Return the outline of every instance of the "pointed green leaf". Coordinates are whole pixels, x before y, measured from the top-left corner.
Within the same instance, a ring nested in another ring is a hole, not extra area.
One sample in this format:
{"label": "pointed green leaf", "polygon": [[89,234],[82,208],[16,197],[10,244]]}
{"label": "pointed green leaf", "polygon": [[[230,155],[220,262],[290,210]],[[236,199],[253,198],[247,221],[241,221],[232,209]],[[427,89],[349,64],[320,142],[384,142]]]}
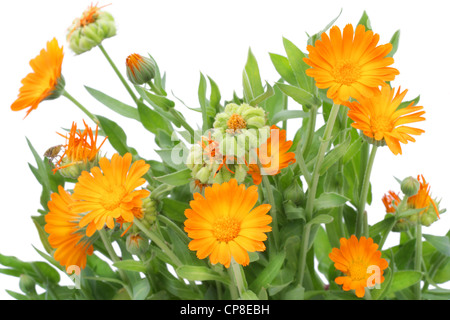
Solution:
{"label": "pointed green leaf", "polygon": [[123,270],[139,272],[145,272],[148,270],[142,261],[130,260],[124,260],[122,261],[118,261],[113,263],[113,266]]}
{"label": "pointed green leaf", "polygon": [[165,119],[157,112],[151,109],[142,102],[138,102],[138,109],[139,117],[140,121],[145,128],[149,131],[156,135],[158,133],[158,129],[162,130],[170,135],[172,134],[173,130],[169,122]]}
{"label": "pointed green leaf", "polygon": [[446,236],[438,236],[426,234],[423,234],[423,237],[434,247],[441,253],[448,257],[449,255],[450,257],[450,238]]}
{"label": "pointed green leaf", "polygon": [[365,10],[363,13],[363,14],[358,23],[358,25],[360,24],[365,26],[366,30],[372,30],[372,29],[371,25],[370,20]]}
{"label": "pointed green leaf", "polygon": [[400,34],[400,30],[399,30],[395,32],[390,41],[390,42],[392,45],[392,49],[387,56],[388,57],[393,57],[396,52],[397,52],[399,45]]}
{"label": "pointed green leaf", "polygon": [[274,90],[272,86],[270,86],[266,81],[266,91],[249,102],[249,105],[254,106],[256,106],[263,103],[264,102],[269,98],[274,95]]}
{"label": "pointed green leaf", "polygon": [[169,174],[163,176],[155,177],[154,178],[159,181],[166,184],[174,186],[179,186],[184,185],[190,182],[192,178],[191,174],[191,170],[187,168],[188,169],[186,169]]}
{"label": "pointed green leaf", "polygon": [[389,289],[388,290],[388,295],[407,288],[410,287],[420,281],[422,277],[422,273],[417,271],[411,271],[407,270],[409,271],[400,271],[394,272],[392,283]]}
{"label": "pointed green leaf", "polygon": [[270,53],[270,57],[275,68],[280,75],[285,81],[294,86],[298,87],[298,83],[294,73],[288,59],[282,55]]}
{"label": "pointed green leaf", "polygon": [[305,112],[301,110],[284,110],[275,114],[272,118],[271,122],[272,124],[276,124],[282,121],[284,121],[290,119],[301,118],[305,118],[309,117],[309,113]]}
{"label": "pointed green leaf", "polygon": [[275,278],[283,265],[285,258],[285,252],[283,251],[274,255],[274,256],[270,261],[268,265],[261,271],[253,282],[250,286],[250,289],[255,292],[259,292],[263,288],[267,288]]}
{"label": "pointed green leaf", "polygon": [[100,123],[101,128],[103,129],[105,133],[108,137],[109,142],[118,153],[122,156],[128,152],[132,153],[134,156],[136,153],[136,151],[127,145],[127,139],[126,135],[124,131],[118,124],[111,120],[102,116],[96,115]]}
{"label": "pointed green leaf", "polygon": [[128,118],[138,120],[139,122],[139,117],[137,109],[122,102],[109,96],[102,92],[98,90],[85,86],[86,90],[97,100],[110,109],[123,116]]}
{"label": "pointed green leaf", "polygon": [[299,87],[303,89],[308,92],[312,93],[313,89],[312,78],[306,75],[305,71],[311,67],[302,60],[307,57],[300,49],[287,39],[283,37],[283,42],[287,55],[287,57],[291,66]]}
{"label": "pointed green leaf", "polygon": [[314,207],[316,211],[320,210],[336,207],[343,205],[348,201],[350,200],[350,199],[344,196],[334,192],[331,192],[327,193],[322,193],[318,198],[314,200]]}
{"label": "pointed green leaf", "polygon": [[276,84],[283,93],[284,93],[303,106],[306,107],[314,105],[319,105],[320,103],[314,95],[308,92],[301,88],[296,87],[278,82]]}
{"label": "pointed green leaf", "polygon": [[243,73],[244,100],[248,103],[257,97],[264,93],[264,90],[261,79],[258,65],[255,57],[252,52],[249,47],[247,61]]}
{"label": "pointed green leaf", "polygon": [[176,273],[182,278],[186,279],[190,281],[207,281],[211,280],[214,281],[218,281],[226,284],[230,284],[230,280],[228,277],[224,277],[219,274],[213,270],[207,267],[201,266],[195,266],[185,265],[176,269]]}

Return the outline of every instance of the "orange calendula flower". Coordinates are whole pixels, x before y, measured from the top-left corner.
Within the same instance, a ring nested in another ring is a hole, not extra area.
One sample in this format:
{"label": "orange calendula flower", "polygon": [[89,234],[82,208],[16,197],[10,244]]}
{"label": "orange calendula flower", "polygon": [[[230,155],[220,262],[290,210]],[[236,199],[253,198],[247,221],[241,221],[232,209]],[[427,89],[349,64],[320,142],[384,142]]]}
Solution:
{"label": "orange calendula flower", "polygon": [[48,202],[49,212],[45,217],[46,224],[44,229],[49,235],[48,239],[51,246],[57,250],[54,253],[54,257],[60,264],[68,269],[72,266],[76,266],[83,269],[86,265],[87,255],[92,255],[94,249],[78,223],[82,217],[71,209],[71,205],[75,202],[71,194],[65,191],[62,186],[58,186],[58,193],[51,194],[51,201]]}
{"label": "orange calendula flower", "polygon": [[[75,122],[72,123],[72,126],[68,136],[66,135],[59,134],[66,139],[66,143],[63,147],[65,151],[55,166],[53,172],[75,165],[81,165],[81,170],[88,170],[92,167],[86,167],[86,163],[92,162],[97,159],[99,150],[106,140],[106,136],[99,146],[97,146],[98,130],[98,124],[94,134],[92,129],[83,121],[85,128],[83,131],[79,130]],[[79,173],[75,176],[78,177]],[[95,161],[95,166],[97,162]]]}
{"label": "orange calendula flower", "polygon": [[185,210],[186,220],[184,229],[193,240],[189,243],[189,249],[197,252],[197,258],[203,259],[209,256],[210,261],[213,265],[219,263],[228,268],[232,258],[238,263],[244,266],[250,263],[248,252],[265,251],[264,242],[267,238],[266,232],[271,232],[270,224],[272,220],[271,216],[267,214],[271,207],[268,203],[254,207],[258,199],[257,186],[251,186],[246,189],[244,184],[238,185],[234,178],[229,181],[221,184],[214,184],[210,187],[205,187],[205,197],[198,193],[194,193],[194,200],[190,202],[190,208]]}
{"label": "orange calendula flower", "polygon": [[409,141],[415,142],[415,139],[410,135],[419,135],[425,132],[423,130],[404,125],[425,120],[422,116],[426,111],[418,111],[424,108],[421,106],[413,106],[413,101],[408,107],[398,109],[407,92],[407,89],[400,93],[400,87],[395,94],[395,89],[388,86],[384,86],[379,93],[371,98],[361,98],[356,102],[347,102],[343,104],[349,107],[348,116],[355,122],[351,125],[357,129],[361,130],[366,137],[369,138],[370,142],[377,145],[387,145],[392,152],[396,155],[402,153],[400,142],[405,144]]}
{"label": "orange calendula flower", "polygon": [[440,218],[438,208],[436,204],[430,195],[430,188],[429,183],[426,182],[422,174],[416,177],[420,184],[419,190],[417,194],[408,198],[408,204],[413,207],[417,209],[423,208],[423,210],[420,214],[426,213],[431,206],[432,206],[438,218]]}
{"label": "orange calendula flower", "polygon": [[387,67],[395,62],[392,57],[386,57],[392,49],[392,44],[378,45],[379,35],[374,33],[370,30],[366,31],[364,25],[357,25],[355,32],[352,25],[348,23],[342,31],[336,26],[331,28],[329,37],[325,32],[321,36],[321,40],[317,40],[314,46],[308,45],[309,57],[303,61],[313,68],[306,70],[306,74],[314,78],[319,89],[328,89],[327,96],[337,104],[341,104],[351,97],[357,99],[361,96],[370,97],[376,94],[379,86],[384,86],[386,81],[392,81],[399,72],[396,68]]}
{"label": "orange calendula flower", "polygon": [[[294,142],[286,140],[286,130],[280,130],[276,125],[272,125],[270,137],[256,150],[263,170],[265,175],[277,175],[280,171],[282,169],[296,162],[294,152],[288,152]],[[256,164],[250,164],[248,173],[252,176],[254,184],[258,185],[262,182],[262,177],[260,167]]]}
{"label": "orange calendula flower", "polygon": [[64,54],[63,53],[63,47],[59,47],[57,40],[55,38],[47,43],[46,50],[42,49],[39,55],[30,61],[30,65],[34,72],[28,74],[22,81],[22,87],[20,88],[17,100],[10,106],[13,111],[18,111],[29,107],[25,117],[29,115],[32,110],[37,109],[38,105],[44,100],[54,99],[60,96],[63,91],[65,83],[64,79],[61,74],[62,63]]}
{"label": "orange calendula flower", "polygon": [[365,287],[372,287],[376,284],[380,284],[384,281],[383,272],[388,266],[388,262],[381,258],[381,251],[378,250],[378,245],[374,243],[372,238],[368,238],[362,237],[358,240],[354,234],[349,239],[343,238],[340,239],[340,248],[333,248],[329,256],[334,263],[335,268],[346,274],[335,279],[336,284],[343,285],[343,291],[355,290],[356,296],[361,298],[365,296]]}
{"label": "orange calendula flower", "polygon": [[113,228],[115,224],[115,219],[121,218],[120,222],[132,222],[135,216],[135,211],[137,207],[142,207],[142,199],[148,197],[150,193],[148,190],[134,190],[145,183],[145,179],[141,177],[148,171],[150,166],[143,160],[138,160],[132,164],[132,156],[129,152],[122,157],[117,153],[112,156],[111,161],[106,158],[99,159],[99,167],[92,168],[90,173],[84,170],[75,185],[73,197],[76,201],[71,205],[73,212],[84,215],[79,223],[80,227],[88,226],[86,232],[87,236],[92,236],[96,230],[102,229],[106,223],[107,228]]}
{"label": "orange calendula flower", "polygon": [[382,198],[382,201],[385,206],[387,214],[388,213],[395,213],[396,210],[395,209],[393,205],[397,206],[400,204],[401,200],[397,194],[392,191],[389,191],[387,195],[386,193]]}

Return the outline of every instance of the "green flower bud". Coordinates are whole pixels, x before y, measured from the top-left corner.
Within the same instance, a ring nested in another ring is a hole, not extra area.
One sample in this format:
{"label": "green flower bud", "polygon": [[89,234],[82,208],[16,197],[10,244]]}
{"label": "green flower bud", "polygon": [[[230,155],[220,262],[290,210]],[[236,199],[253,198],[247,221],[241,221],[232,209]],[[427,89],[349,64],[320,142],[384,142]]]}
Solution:
{"label": "green flower bud", "polygon": [[295,205],[298,205],[302,203],[305,199],[305,195],[303,190],[295,179],[284,191],[283,193],[284,199],[288,201],[292,201]]}
{"label": "green flower bud", "polygon": [[194,144],[191,148],[186,160],[186,164],[189,169],[193,170],[194,166],[198,165],[203,163],[203,151],[201,146],[197,144]]}
{"label": "green flower bud", "polygon": [[148,57],[144,57],[138,54],[132,54],[127,57],[126,62],[126,73],[129,80],[134,84],[139,85],[150,82],[155,76],[156,72],[156,67],[155,63],[152,59]]}
{"label": "green flower bud", "polygon": [[[75,180],[77,180],[79,176],[80,176],[82,171],[90,171],[93,167],[98,166],[99,161],[100,157],[98,153],[97,156],[91,161],[78,161],[74,163],[72,160],[67,157],[64,157],[60,165],[63,168],[58,170],[63,177]],[[68,165],[69,163],[70,165],[64,168],[65,165]]]}
{"label": "green flower bud", "polygon": [[207,183],[210,178],[211,172],[211,170],[207,167],[202,167],[197,173],[194,178],[198,180],[203,184]]}
{"label": "green flower bud", "polygon": [[409,178],[405,178],[401,183],[401,189],[404,194],[408,197],[410,197],[417,194],[419,190],[420,186],[420,184],[418,180],[412,177],[407,177]]}
{"label": "green flower bud", "polygon": [[126,242],[126,248],[129,253],[136,255],[142,254],[146,252],[148,250],[149,244],[148,240],[144,238],[138,233],[136,234],[131,234],[127,237]]}
{"label": "green flower bud", "polygon": [[82,15],[81,17],[74,20],[72,24],[68,29],[67,40],[72,51],[76,54],[80,54],[90,50],[101,43],[105,39],[116,35],[116,28],[114,20],[111,14],[101,11],[99,7],[91,5]]}
{"label": "green flower bud", "polygon": [[19,286],[22,291],[23,292],[28,295],[32,295],[36,294],[35,286],[36,284],[35,280],[29,276],[25,274],[21,274],[23,275],[20,275]]}
{"label": "green flower bud", "polygon": [[248,169],[244,165],[240,164],[234,166],[235,171],[234,169],[235,174],[234,177],[237,181],[238,184],[242,184],[246,178]]}
{"label": "green flower bud", "polygon": [[253,128],[256,129],[263,127],[266,123],[266,113],[262,108],[258,107],[253,107],[245,103],[240,105],[234,103],[230,103],[225,106],[225,110],[221,113],[217,114],[214,122],[213,127],[217,129],[236,131]]}

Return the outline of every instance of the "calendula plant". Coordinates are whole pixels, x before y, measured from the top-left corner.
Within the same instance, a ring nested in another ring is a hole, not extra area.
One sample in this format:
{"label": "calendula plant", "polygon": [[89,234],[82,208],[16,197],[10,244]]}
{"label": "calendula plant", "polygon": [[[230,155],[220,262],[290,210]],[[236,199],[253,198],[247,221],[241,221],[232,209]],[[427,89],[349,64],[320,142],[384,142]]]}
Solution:
{"label": "calendula plant", "polygon": [[[403,157],[401,145],[412,141],[425,131],[418,128],[425,112],[416,99],[405,100],[407,91],[390,86],[400,72],[395,68],[393,57],[398,47],[399,33],[395,33],[389,43],[379,44],[380,36],[372,30],[366,12],[356,25],[347,24],[341,29],[334,20],[321,31],[309,37],[305,52],[287,39],[283,39],[285,54],[269,54],[280,79],[263,84],[255,55],[249,50],[242,77],[242,96],[235,92],[225,101],[214,80],[201,74],[198,90],[198,127],[184,117],[182,105],[168,95],[164,75],[151,54],[130,53],[123,62],[127,73],[123,76],[104,48],[103,40],[117,36],[114,18],[101,7],[91,5],[67,30],[68,47],[77,55],[100,49],[136,105],[123,103],[94,88],[86,87],[90,95],[109,109],[145,128],[158,147],[159,159],[144,159],[127,141],[126,133],[119,124],[101,115],[93,114],[66,91],[62,73],[63,49],[55,37],[30,63],[33,71],[23,79],[18,98],[10,107],[14,112],[28,108],[27,116],[45,100],[67,97],[87,116],[86,121],[60,133],[61,144],[45,150],[37,150],[27,141],[37,164],[30,169],[42,186],[40,214],[32,217],[45,250],[36,249],[45,261],[24,262],[15,257],[0,255],[1,272],[19,278],[22,293],[8,291],[16,299],[266,299],[449,299],[450,291],[439,286],[450,281],[450,235],[438,236],[425,233],[426,227],[438,221],[445,211],[431,194],[431,188],[422,175],[399,178],[399,191],[387,190],[382,200],[371,199],[371,176],[377,150],[384,146],[396,157]],[[386,209],[383,219],[369,226],[367,204],[381,200]],[[384,246],[389,235],[394,232],[400,233],[399,243],[388,248]],[[111,156],[103,154],[101,147],[107,140],[115,150]],[[66,273],[74,283],[70,285],[61,285],[61,273]],[[287,139],[288,131],[294,132],[293,140]]]}

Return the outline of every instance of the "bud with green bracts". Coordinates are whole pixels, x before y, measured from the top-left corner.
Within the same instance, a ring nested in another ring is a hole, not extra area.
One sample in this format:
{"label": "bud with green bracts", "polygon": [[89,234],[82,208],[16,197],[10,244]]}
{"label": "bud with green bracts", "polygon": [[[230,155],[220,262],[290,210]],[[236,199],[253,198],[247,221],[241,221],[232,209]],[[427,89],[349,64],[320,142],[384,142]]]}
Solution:
{"label": "bud with green bracts", "polygon": [[405,196],[410,197],[417,194],[419,190],[420,186],[420,184],[418,180],[412,177],[406,177],[401,183],[401,189]]}
{"label": "bud with green bracts", "polygon": [[[90,171],[93,167],[98,166],[100,156],[98,153],[95,158],[91,161],[82,161],[84,160],[74,162],[70,159],[68,157],[64,157],[60,165],[62,169],[58,170],[63,177],[75,180],[77,180],[83,171]],[[66,166],[68,167],[63,167]]]}
{"label": "bud with green bracts", "polygon": [[132,54],[127,57],[126,62],[126,73],[127,77],[133,84],[140,85],[148,83],[155,77],[156,71],[156,65],[152,58],[142,56],[138,54]]}
{"label": "bud with green bracts", "polygon": [[25,294],[30,295],[36,295],[36,292],[35,287],[36,283],[34,279],[28,275],[24,274],[22,274],[21,276],[20,274],[19,286],[20,288]]}
{"label": "bud with green bracts", "polygon": [[238,130],[254,128],[255,129],[261,128],[266,125],[266,113],[262,108],[258,107],[254,107],[249,105],[245,103],[238,105],[234,103],[230,103],[225,106],[224,111],[216,115],[215,121],[212,126],[217,129],[230,130]]}
{"label": "bud with green bracts", "polygon": [[73,24],[69,29],[69,32],[67,36],[67,40],[70,48],[75,54],[80,54],[90,50],[94,47],[98,46],[104,39],[112,37],[116,35],[116,27],[114,19],[111,14],[102,11],[98,11],[93,21],[81,26],[79,20],[75,20]]}
{"label": "bud with green bracts", "polygon": [[130,234],[127,238],[126,241],[126,248],[129,253],[136,255],[144,254],[148,249],[149,245],[149,241],[138,233],[134,234]]}

